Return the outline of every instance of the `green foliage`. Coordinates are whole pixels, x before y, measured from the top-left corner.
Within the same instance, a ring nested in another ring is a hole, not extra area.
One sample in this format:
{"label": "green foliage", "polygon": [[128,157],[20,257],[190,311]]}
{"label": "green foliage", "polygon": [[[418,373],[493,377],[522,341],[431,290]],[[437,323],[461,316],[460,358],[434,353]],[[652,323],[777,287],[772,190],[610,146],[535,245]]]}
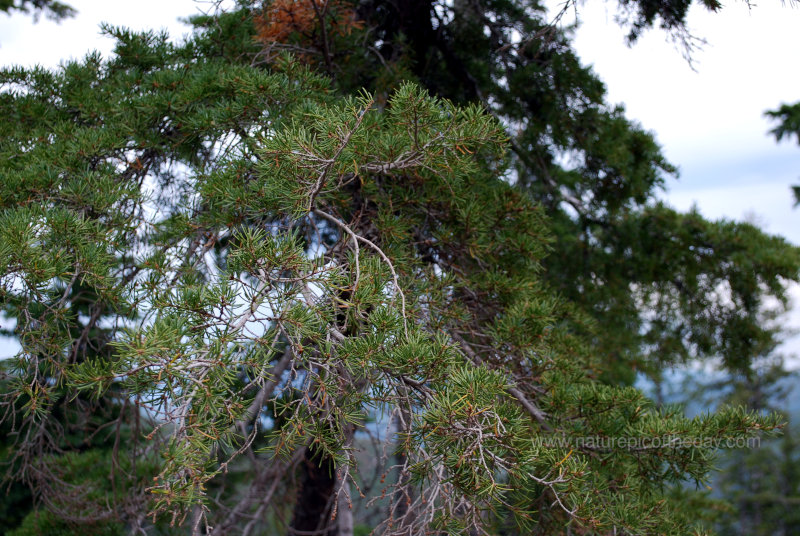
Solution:
{"label": "green foliage", "polygon": [[[389,91],[402,71],[434,94],[461,104],[479,101],[503,124],[510,142],[508,179],[528,194],[547,212],[553,252],[543,260],[542,278],[593,323],[593,344],[613,366],[605,368],[605,381],[631,382],[637,369],[654,375],[664,364],[722,357],[728,367],[746,369],[754,355],[752,347],[776,336],[759,321],[776,300],[785,304],[787,280],[797,280],[800,258],[796,248],[753,227],[706,221],[697,214],[683,215],[659,205],[658,199],[667,179],[676,174],[676,168],[665,160],[651,133],[625,118],[624,109],[606,103],[604,86],[589,68],[583,67],[570,45],[568,31],[552,27],[541,5],[518,2],[420,2],[409,0],[389,5],[378,2],[358,3],[363,32],[355,32],[348,53],[335,70],[334,84],[343,89],[365,86],[377,92]],[[633,37],[658,20],[678,33],[690,3],[649,5],[645,1],[621,4],[631,11]],[[311,63],[324,64],[324,50],[318,40],[298,37]]]}
{"label": "green foliage", "polygon": [[[365,79],[365,84],[387,84],[380,94],[343,92],[361,81],[324,78],[287,53],[263,59],[248,4],[216,17],[194,18],[198,31],[184,43],[171,44],[164,35],[105,28],[118,42],[112,59],[92,55],[54,71],[11,69],[1,72],[0,113],[12,120],[0,124],[0,288],[3,312],[14,319],[22,350],[11,362],[2,395],[11,432],[5,452],[10,478],[29,484],[42,505],[23,520],[19,531],[132,529],[220,534],[307,527],[346,533],[354,523],[353,502],[362,495],[382,504],[372,527],[381,534],[444,532],[684,534],[700,528],[681,485],[705,482],[717,443],[780,429],[779,417],[733,408],[688,420],[676,409],[656,408],[632,387],[619,386],[623,368],[719,353],[741,371],[773,339],[761,320],[767,299],[784,297],[784,279],[797,279],[798,250],[745,224],[713,223],[651,203],[653,194],[671,170],[650,136],[603,102],[603,86],[578,62],[562,34],[522,46],[513,33],[541,30],[540,12],[502,1],[489,13],[458,2],[449,42],[427,49],[403,28],[379,27],[375,36],[400,55],[419,83],[391,84],[392,76]],[[363,468],[363,435],[373,436],[374,479]],[[450,78],[453,50],[474,52]],[[483,62],[504,44],[512,45],[504,62]],[[365,34],[353,31],[336,42],[341,48]],[[362,57],[342,78],[375,61]],[[451,101],[483,97],[483,106]],[[576,165],[559,164],[567,153],[574,153]],[[322,61],[335,73],[336,55]],[[472,31],[491,22],[493,32]]]}
{"label": "green foliage", "polygon": [[[720,470],[711,478],[708,497],[713,503],[706,508],[707,523],[720,533],[759,534],[793,533],[798,528],[798,518],[795,505],[798,501],[798,480],[800,464],[795,433],[795,415],[785,410],[780,413],[784,431],[779,437],[759,439],[759,448],[721,452],[716,463]],[[723,404],[741,404],[762,412],[779,408],[794,409],[790,401],[797,373],[785,371],[783,360],[768,349],[756,362],[756,367],[747,374],[728,374],[719,371],[709,377],[687,378],[686,385],[681,396],[691,403],[712,406]]]}
{"label": "green foliage", "polygon": [[[658,22],[660,27],[686,39],[690,39],[686,25],[687,15],[692,4],[692,0],[671,0],[667,2],[648,0],[621,0],[620,5],[627,18],[626,22],[630,27],[630,32],[627,37],[630,42],[635,42],[644,31],[652,27]],[[708,10],[716,12],[722,8],[723,4],[717,0],[701,0],[699,3]]]}
{"label": "green foliage", "polygon": [[780,124],[771,131],[778,141],[781,141],[784,137],[791,138],[793,134],[797,139],[800,144],[800,104],[784,104],[776,110],[766,112],[766,115],[772,119],[780,121]]}
{"label": "green foliage", "polygon": [[[784,104],[777,110],[765,112],[767,116],[781,123],[770,132],[780,141],[785,138],[790,138],[794,135],[800,144],[800,103],[794,104]],[[795,207],[800,203],[800,186],[791,186],[795,200]]]}

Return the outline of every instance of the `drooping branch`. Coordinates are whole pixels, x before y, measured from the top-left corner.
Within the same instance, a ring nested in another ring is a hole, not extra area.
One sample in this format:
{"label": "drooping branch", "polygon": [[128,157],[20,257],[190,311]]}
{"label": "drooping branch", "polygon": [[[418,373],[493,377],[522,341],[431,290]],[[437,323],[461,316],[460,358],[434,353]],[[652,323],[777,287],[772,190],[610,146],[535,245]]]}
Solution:
{"label": "drooping branch", "polygon": [[399,279],[393,263],[383,251],[380,247],[370,240],[357,234],[346,224],[334,216],[318,209],[314,209],[313,213],[335,224],[343,230],[355,240],[360,241],[366,244],[376,252],[387,265],[392,276],[393,285],[401,300],[401,314],[403,319],[405,335],[408,336],[408,329],[406,311],[406,300],[405,295],[399,283]]}
{"label": "drooping branch", "polygon": [[[508,392],[514,396],[531,416],[539,423],[544,430],[548,431],[552,431],[552,427],[548,423],[546,414],[531,401],[530,401],[525,394],[516,387],[512,386],[508,388]],[[482,358],[472,349],[470,345],[462,336],[455,332],[450,332],[451,337],[459,343],[460,347],[473,363],[477,365],[484,365]]]}

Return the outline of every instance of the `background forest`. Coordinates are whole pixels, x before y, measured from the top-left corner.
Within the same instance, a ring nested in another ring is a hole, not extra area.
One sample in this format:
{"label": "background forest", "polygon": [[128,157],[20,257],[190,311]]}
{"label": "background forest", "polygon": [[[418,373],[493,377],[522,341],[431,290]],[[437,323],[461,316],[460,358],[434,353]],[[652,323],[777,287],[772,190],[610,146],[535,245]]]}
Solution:
{"label": "background forest", "polygon": [[[579,60],[559,16],[534,1],[238,1],[190,18],[194,31],[185,41],[108,26],[103,31],[118,42],[111,58],[92,54],[54,70],[6,67],[0,77],[0,289],[4,334],[19,342],[19,354],[2,362],[2,450],[7,492],[0,500],[0,529],[9,534],[467,534],[793,534],[800,531],[800,460],[791,387],[796,381],[779,350],[791,285],[800,281],[800,248],[747,222],[709,219],[669,207],[658,196],[677,171],[649,132],[607,99],[604,83]],[[621,0],[619,29],[633,45],[646,32],[664,32],[690,52],[693,40],[685,24],[689,1]],[[800,103],[769,110],[776,139],[800,140]],[[0,2],[4,11],[29,10],[60,19],[76,13],[59,2]],[[760,448],[716,450],[691,443],[698,438],[760,441]],[[637,438],[630,447],[587,447],[586,438]],[[663,448],[642,447],[641,439],[675,439]]]}

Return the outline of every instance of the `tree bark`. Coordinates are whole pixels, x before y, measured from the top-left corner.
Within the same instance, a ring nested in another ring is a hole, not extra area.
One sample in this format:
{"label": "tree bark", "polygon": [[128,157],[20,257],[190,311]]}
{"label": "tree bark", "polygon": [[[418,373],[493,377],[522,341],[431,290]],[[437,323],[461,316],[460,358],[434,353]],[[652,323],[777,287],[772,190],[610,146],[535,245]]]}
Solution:
{"label": "tree bark", "polygon": [[[350,493],[345,493],[341,491],[338,496],[337,514],[338,530],[338,536],[353,536],[354,530],[354,519],[350,497]],[[343,487],[349,491],[349,483],[345,480],[337,479],[337,486]]]}
{"label": "tree bark", "polygon": [[330,519],[332,505],[331,500],[335,491],[336,480],[334,463],[332,459],[326,456],[322,457],[307,447],[304,457],[299,466],[302,475],[301,480],[301,486],[294,509],[293,518],[290,526],[289,535],[315,533],[321,536],[338,536],[337,526]]}
{"label": "tree bark", "polygon": [[[407,456],[398,443],[395,455],[395,464],[398,468],[398,479],[395,490],[392,496],[392,516],[399,528],[409,528],[413,526],[415,519],[415,515],[411,508],[415,498],[413,489],[410,482],[410,475],[406,469]],[[401,405],[400,412],[394,419],[397,437],[410,431],[412,415],[410,410],[406,405]],[[407,397],[407,392],[402,393]]]}

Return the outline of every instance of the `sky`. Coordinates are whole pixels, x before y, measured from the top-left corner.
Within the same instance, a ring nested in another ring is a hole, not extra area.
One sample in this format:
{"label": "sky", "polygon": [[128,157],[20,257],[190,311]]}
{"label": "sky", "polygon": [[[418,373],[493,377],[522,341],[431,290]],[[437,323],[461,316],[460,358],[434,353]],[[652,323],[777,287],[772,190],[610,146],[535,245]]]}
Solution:
{"label": "sky", "polygon": [[[607,86],[610,102],[624,104],[628,116],[655,134],[668,159],[680,168],[680,179],[671,181],[662,199],[680,211],[696,206],[705,217],[752,221],[800,246],[800,211],[792,208],[791,184],[800,184],[800,147],[794,142],[777,143],[767,132],[774,124],[763,115],[766,110],[800,100],[800,73],[796,58],[800,45],[800,5],[769,0],[749,8],[744,1],[728,2],[719,14],[694,6],[687,19],[693,34],[708,43],[693,53],[691,66],[661,29],[647,31],[633,47],[625,45],[625,31],[614,22],[616,1],[583,0],[562,19],[562,25],[581,21],[573,42],[584,63],[591,64]],[[112,40],[99,34],[101,21],[136,29],[164,29],[177,38],[187,33],[189,28],[178,19],[209,10],[214,3],[207,0],[140,0],[136,2],[101,0],[70,0],[79,14],[58,24],[42,17],[35,25],[30,15],[0,15],[0,65],[22,64],[55,67],[65,59],[79,59],[92,49],[107,55],[112,52]],[[797,306],[787,320],[790,326],[800,328],[800,285],[791,289]],[[783,351],[800,355],[800,336],[789,340]],[[0,343],[0,359],[8,354]],[[554,9],[560,0],[549,0]]]}

